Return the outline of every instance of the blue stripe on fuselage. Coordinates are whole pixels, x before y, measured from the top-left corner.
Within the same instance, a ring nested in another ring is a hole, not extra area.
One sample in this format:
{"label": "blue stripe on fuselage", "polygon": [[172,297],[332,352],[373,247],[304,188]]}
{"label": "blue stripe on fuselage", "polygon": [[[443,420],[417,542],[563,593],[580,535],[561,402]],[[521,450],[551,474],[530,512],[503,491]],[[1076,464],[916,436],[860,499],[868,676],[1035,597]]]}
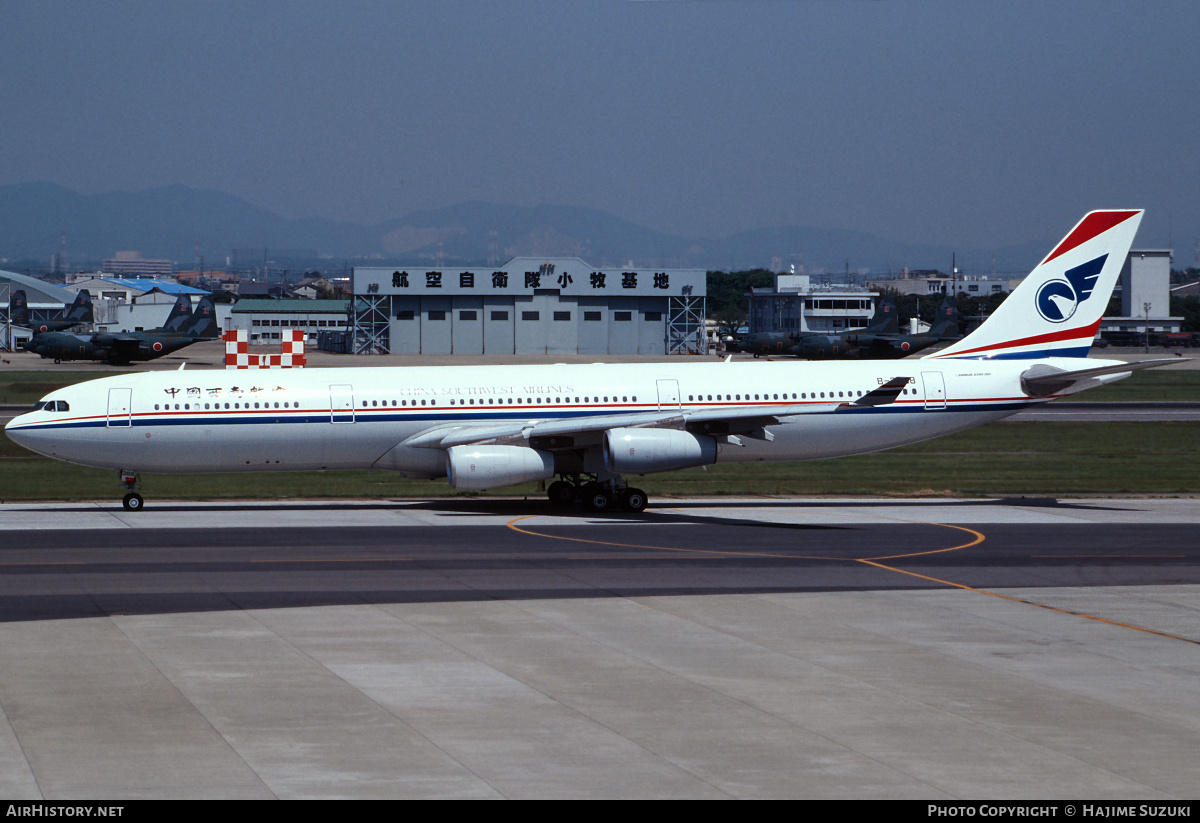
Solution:
{"label": "blue stripe on fuselage", "polygon": [[[20,426],[12,431],[42,431],[56,429],[110,428],[123,429],[144,427],[273,424],[331,424],[331,413],[323,413],[293,416],[185,416],[166,418],[133,418],[132,425],[109,426],[105,419],[64,423],[47,422]],[[357,410],[354,420],[337,421],[349,423],[416,422],[468,422],[482,424],[512,420],[588,419],[592,417],[613,415],[614,411],[575,412],[511,413],[476,415],[465,413],[427,412],[414,414],[386,413]],[[963,401],[949,401],[946,407],[928,408],[920,401],[905,406],[893,405],[842,409],[835,412],[820,412],[816,414],[895,414],[998,411],[1018,411],[1046,402],[1041,400],[982,403]],[[626,411],[617,413],[653,413],[656,409]],[[754,406],[741,406],[737,410],[751,410]]]}

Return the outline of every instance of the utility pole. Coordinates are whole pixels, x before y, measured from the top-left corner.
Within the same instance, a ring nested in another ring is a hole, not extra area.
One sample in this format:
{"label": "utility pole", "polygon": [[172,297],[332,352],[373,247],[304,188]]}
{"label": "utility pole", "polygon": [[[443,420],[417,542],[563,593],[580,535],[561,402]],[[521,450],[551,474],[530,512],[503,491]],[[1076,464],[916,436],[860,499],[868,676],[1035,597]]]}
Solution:
{"label": "utility pole", "polygon": [[1145,321],[1145,345],[1144,352],[1149,353],[1149,311],[1151,307],[1151,302],[1144,302],[1143,306]]}

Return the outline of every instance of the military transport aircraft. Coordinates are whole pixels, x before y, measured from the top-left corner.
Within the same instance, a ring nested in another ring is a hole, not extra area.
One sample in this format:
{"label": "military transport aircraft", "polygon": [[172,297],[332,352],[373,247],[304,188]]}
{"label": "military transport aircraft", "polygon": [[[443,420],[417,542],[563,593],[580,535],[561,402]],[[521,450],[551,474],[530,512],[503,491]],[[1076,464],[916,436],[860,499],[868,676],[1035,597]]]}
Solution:
{"label": "military transport aircraft", "polygon": [[9,308],[10,324],[31,329],[36,333],[62,331],[79,325],[92,323],[94,319],[93,306],[90,294],[87,289],[80,289],[70,307],[57,319],[30,322],[27,295],[23,289],[12,292]]}
{"label": "military transport aircraft", "polygon": [[904,357],[943,342],[960,338],[956,301],[951,297],[946,297],[938,311],[939,322],[925,334],[905,335],[899,333],[894,303],[887,300],[881,300],[869,325],[864,329],[828,334],[817,332],[766,332],[749,335],[739,345],[741,350],[751,353],[756,357],[773,354],[796,356],[812,360],[853,358],[868,359],[887,359]]}
{"label": "military transport aircraft", "polygon": [[45,332],[37,334],[22,345],[23,349],[58,362],[65,360],[82,360],[105,361],[115,365],[127,365],[131,362],[151,360],[176,351],[200,340],[215,339],[219,334],[213,301],[208,297],[202,298],[189,319],[187,313],[188,298],[181,295],[163,328],[149,331],[127,332],[98,332],[90,335],[82,336],[66,332]]}
{"label": "military transport aircraft", "polygon": [[[794,349],[806,337],[837,337],[837,335],[823,335],[819,332],[798,332],[759,332],[746,335],[737,345],[740,351],[752,354],[756,357],[773,354],[799,354]],[[898,333],[895,304],[889,300],[881,298],[876,307],[875,313],[867,327],[862,331],[866,333]],[[845,347],[841,346],[838,352],[845,352]]]}
{"label": "military transport aircraft", "polygon": [[873,452],[979,426],[1044,402],[1126,376],[1134,369],[1178,360],[1137,363],[1085,359],[1142,217],[1141,210],[1105,210],[1087,214],[981,326],[965,338],[926,358],[904,361],[653,363],[341,368],[251,372],[230,370],[148,372],[102,378],[51,392],[33,410],[8,422],[9,438],[38,453],[73,463],[116,469],[127,490],[125,508],[141,509],[138,473],[237,472],[336,469],[385,469],[416,477],[446,477],[455,489],[480,490],[555,478],[547,493],[558,503],[580,498],[592,511],[645,509],[648,497],[624,478],[719,462],[789,461]]}

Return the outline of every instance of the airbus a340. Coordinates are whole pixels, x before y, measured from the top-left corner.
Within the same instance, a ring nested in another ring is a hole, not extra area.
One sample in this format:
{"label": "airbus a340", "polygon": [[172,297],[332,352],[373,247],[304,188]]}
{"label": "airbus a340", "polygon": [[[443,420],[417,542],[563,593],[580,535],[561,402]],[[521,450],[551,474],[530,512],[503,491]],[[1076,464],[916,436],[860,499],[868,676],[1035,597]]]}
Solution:
{"label": "airbus a340", "polygon": [[580,497],[591,510],[646,508],[646,493],[625,483],[625,477],[722,462],[783,461],[833,457],[881,450],[979,426],[1047,401],[1126,376],[1141,364],[1085,359],[1141,219],[1141,210],[1105,210],[1086,215],[983,325],[967,337],[927,358],[903,361],[675,363],[306,369],[294,371],[180,371],[121,375],[57,390],[5,427],[9,438],[32,450],[67,462],[117,469],[128,487],[124,507],[141,508],[137,473],[232,472],[337,469],[387,469],[418,478],[447,476],[454,489],[479,490],[554,478],[548,496],[561,503]]}

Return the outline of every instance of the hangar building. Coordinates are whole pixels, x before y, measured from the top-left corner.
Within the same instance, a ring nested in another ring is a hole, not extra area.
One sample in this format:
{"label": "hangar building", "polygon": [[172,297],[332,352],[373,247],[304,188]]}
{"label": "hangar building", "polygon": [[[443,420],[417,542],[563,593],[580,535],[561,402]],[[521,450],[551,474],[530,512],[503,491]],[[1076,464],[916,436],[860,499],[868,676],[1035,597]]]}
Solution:
{"label": "hangar building", "polygon": [[431,354],[644,354],[701,353],[707,349],[704,328],[706,273],[704,269],[595,269],[578,258],[515,258],[498,269],[434,269],[355,267],[352,276],[354,353]]}

